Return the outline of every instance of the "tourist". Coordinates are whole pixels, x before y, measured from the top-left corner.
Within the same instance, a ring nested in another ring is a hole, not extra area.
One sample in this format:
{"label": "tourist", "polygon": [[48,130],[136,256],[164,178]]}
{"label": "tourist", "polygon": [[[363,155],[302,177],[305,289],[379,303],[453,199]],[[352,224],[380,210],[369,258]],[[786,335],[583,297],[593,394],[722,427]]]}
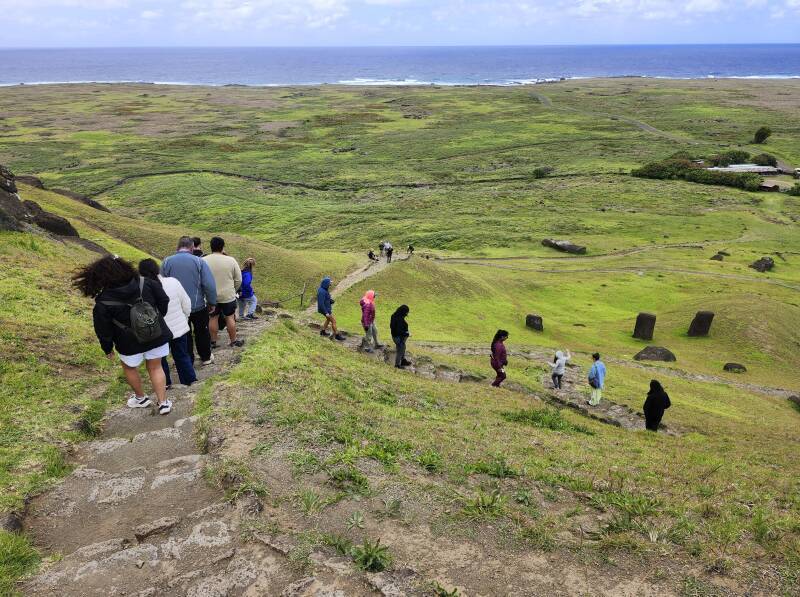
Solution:
{"label": "tourist", "polygon": [[168,312],[169,298],[158,282],[139,276],[131,264],[115,256],[109,255],[101,258],[78,271],[73,278],[74,285],[86,296],[95,298],[93,313],[94,329],[103,351],[111,362],[115,359],[115,349],[119,356],[126,380],[133,391],[126,405],[131,408],[145,408],[152,404],[150,397],[145,393],[138,367],[145,361],[153,391],[156,396],[159,414],[165,415],[171,411],[172,404],[166,397],[166,381],[160,360],[169,353],[169,340],[173,337],[164,320],[164,315]]}
{"label": "tourist", "polygon": [[379,244],[380,256],[383,257],[385,256],[386,241],[383,241]]}
{"label": "tourist", "polygon": [[195,245],[192,237],[184,236],[179,241],[176,254],[168,257],[162,263],[161,272],[164,277],[170,277],[178,279],[191,301],[191,313],[189,317],[190,330],[187,340],[187,346],[190,359],[194,362],[194,346],[204,366],[213,363],[214,359],[211,349],[211,340],[209,328],[209,312],[214,310],[217,300],[217,292],[214,277],[206,262],[193,254]]}
{"label": "tourist", "polygon": [[201,247],[202,242],[199,237],[193,237],[193,249],[192,254],[196,256],[201,258],[205,255]]}
{"label": "tourist", "polygon": [[407,254],[409,257],[413,255],[414,251],[415,250],[413,245],[409,244],[407,248]]}
{"label": "tourist", "polygon": [[387,259],[387,263],[392,263],[393,248],[392,244],[390,242],[386,242],[385,245],[385,250]]}
{"label": "tourist", "polygon": [[374,251],[370,250],[368,253],[368,258],[372,261],[376,262],[380,260],[379,259],[374,253]]}
{"label": "tourist", "polygon": [[412,364],[405,359],[407,337],[411,336],[408,329],[408,324],[405,319],[410,312],[409,307],[405,305],[401,305],[391,316],[390,325],[391,334],[396,347],[395,367],[402,369]]}
{"label": "tourist", "polygon": [[600,359],[600,353],[595,353],[592,355],[593,363],[588,375],[588,381],[592,389],[591,392],[591,397],[587,404],[593,406],[597,406],[601,402],[606,374],[606,368],[604,364]]}
{"label": "tourist", "polygon": [[[139,262],[139,274],[144,277],[160,283],[162,288],[169,298],[168,310],[164,318],[172,334],[172,338],[169,342],[170,351],[174,360],[180,383],[187,386],[192,385],[197,379],[192,361],[189,356],[188,345],[189,326],[188,319],[191,313],[191,301],[178,279],[161,276],[158,264],[152,259],[146,259]],[[172,383],[168,362],[166,356],[161,361],[165,376],[167,389],[171,389]]]}
{"label": "tourist", "polygon": [[252,257],[245,260],[241,267],[242,282],[239,292],[238,304],[239,306],[239,317],[244,319],[255,320],[259,318],[255,315],[258,302],[252,286],[253,276],[253,268],[256,262]]}
{"label": "tourist", "polygon": [[671,407],[671,402],[669,396],[660,383],[656,380],[651,380],[650,384],[650,388],[643,406],[646,423],[646,429],[653,432],[657,432],[665,410]]}
{"label": "tourist", "polygon": [[223,253],[225,244],[224,240],[219,237],[213,237],[210,242],[211,253],[203,258],[213,275],[217,290],[217,298],[216,311],[211,314],[210,331],[212,346],[216,346],[220,325],[219,316],[223,317],[225,325],[229,338],[229,347],[240,347],[245,343],[237,338],[236,320],[235,316],[237,304],[236,294],[242,284],[242,273],[238,263],[234,258]]}
{"label": "tourist", "polygon": [[333,305],[335,301],[330,293],[331,279],[326,276],[321,282],[317,292],[317,307],[318,313],[322,314],[325,318],[325,323],[324,323],[319,335],[329,337],[327,330],[329,325],[331,326],[333,339],[343,342],[344,338],[338,331],[336,321],[333,315]]}
{"label": "tourist", "polygon": [[496,373],[496,377],[492,384],[493,387],[500,387],[507,376],[505,370],[508,363],[507,358],[507,351],[504,343],[509,338],[509,333],[505,330],[500,329],[495,334],[491,344],[491,358],[490,362],[491,366]]}
{"label": "tourist", "polygon": [[361,322],[365,332],[364,342],[363,340],[364,351],[370,353],[375,349],[383,347],[378,343],[377,330],[375,323],[375,301],[376,293],[372,290],[368,290],[360,301],[362,313]]}
{"label": "tourist", "polygon": [[566,364],[572,358],[568,350],[565,356],[562,351],[556,351],[553,362],[549,364],[552,370],[551,377],[554,389],[562,389],[562,379],[565,372]]}

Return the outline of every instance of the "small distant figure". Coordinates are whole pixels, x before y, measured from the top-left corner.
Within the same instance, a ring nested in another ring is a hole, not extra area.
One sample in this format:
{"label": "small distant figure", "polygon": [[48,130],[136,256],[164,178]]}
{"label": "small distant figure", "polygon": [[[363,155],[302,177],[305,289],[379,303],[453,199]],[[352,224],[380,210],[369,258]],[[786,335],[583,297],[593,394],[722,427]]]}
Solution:
{"label": "small distant figure", "polygon": [[386,241],[382,241],[379,245],[380,255],[382,259],[385,255],[386,245],[387,244]]}
{"label": "small distant figure", "polygon": [[332,312],[335,301],[330,293],[331,278],[326,276],[321,282],[317,292],[317,311],[325,317],[325,323],[320,331],[320,335],[329,338],[328,327],[331,326],[333,339],[340,341],[345,339],[338,331],[336,321]]}
{"label": "small distant figure", "polygon": [[402,305],[391,315],[390,326],[391,334],[396,347],[395,368],[402,369],[412,364],[405,359],[406,347],[406,343],[410,334],[406,320],[410,310],[407,305]]}
{"label": "small distant figure", "polygon": [[363,340],[364,351],[370,353],[377,349],[383,347],[379,343],[377,335],[377,329],[374,322],[376,313],[375,306],[375,302],[376,294],[374,290],[368,290],[360,302],[362,313],[361,322],[365,332],[364,342]]}
{"label": "small distant figure", "polygon": [[192,238],[194,249],[193,247],[192,254],[201,258],[205,255],[201,247],[202,242],[200,237],[194,237]]}
{"label": "small distant figure", "polygon": [[392,262],[393,248],[392,244],[388,241],[385,245],[385,251],[387,260],[387,264]]}
{"label": "small distant figure", "polygon": [[593,406],[597,406],[601,402],[606,374],[606,366],[602,361],[599,353],[592,354],[593,363],[588,375],[588,381],[592,389],[591,393],[591,397],[587,404]]}
{"label": "small distant figure", "polygon": [[496,373],[496,377],[491,386],[499,388],[507,376],[505,370],[508,363],[507,358],[507,351],[504,342],[508,339],[509,335],[508,331],[500,329],[496,333],[492,341],[491,348],[491,357],[490,364]]}
{"label": "small distant figure", "polygon": [[413,255],[415,250],[413,245],[409,244],[407,248],[407,254],[409,257]]}
{"label": "small distant figure", "polygon": [[650,384],[650,388],[643,406],[643,410],[645,415],[646,429],[653,432],[657,432],[666,409],[670,408],[671,404],[669,396],[660,383],[656,380],[651,380]]}
{"label": "small distant figure", "polygon": [[238,299],[239,317],[241,319],[255,320],[259,318],[255,314],[258,302],[252,286],[253,278],[253,269],[256,263],[255,259],[251,257],[246,259],[241,267],[242,277],[242,282]]}
{"label": "small distant figure", "polygon": [[562,389],[562,380],[567,362],[571,359],[571,354],[567,350],[566,355],[561,351],[556,351],[553,362],[549,364],[552,369],[551,377],[554,389]]}
{"label": "small distant figure", "polygon": [[373,250],[370,250],[368,253],[368,258],[371,260],[369,261],[377,262],[381,260],[375,255]]}

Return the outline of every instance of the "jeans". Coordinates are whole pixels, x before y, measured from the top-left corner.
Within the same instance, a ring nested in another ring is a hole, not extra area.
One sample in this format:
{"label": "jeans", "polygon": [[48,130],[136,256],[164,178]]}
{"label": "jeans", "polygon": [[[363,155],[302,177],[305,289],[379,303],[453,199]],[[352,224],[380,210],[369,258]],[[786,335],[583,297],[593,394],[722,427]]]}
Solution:
{"label": "jeans", "polygon": [[240,319],[247,316],[254,315],[256,310],[257,304],[257,297],[254,295],[248,298],[238,298],[239,316]]}
{"label": "jeans", "polygon": [[507,376],[503,368],[495,369],[496,374],[496,378],[492,384],[492,386],[496,387],[500,387],[502,383],[506,378]]}
{"label": "jeans", "polygon": [[364,348],[375,348],[379,345],[377,334],[377,330],[374,323],[367,327],[364,327],[365,333],[363,344]]}
{"label": "jeans", "polygon": [[561,389],[562,387],[562,382],[563,374],[559,374],[553,373],[551,377],[553,382],[554,389]]}
{"label": "jeans", "polygon": [[207,309],[205,308],[191,313],[189,317],[190,331],[187,338],[187,348],[190,360],[194,361],[194,353],[193,346],[196,346],[200,359],[204,362],[210,360],[211,356],[211,339],[209,329],[209,314]]}
{"label": "jeans", "polygon": [[393,337],[393,340],[396,346],[395,367],[401,367],[405,359],[406,345],[407,337]]}
{"label": "jeans", "polygon": [[[169,341],[169,345],[178,375],[180,383],[184,385],[192,385],[197,379],[192,360],[189,355],[189,332],[183,336]],[[171,385],[172,383],[167,357],[163,357],[161,362],[166,378],[167,385]]]}

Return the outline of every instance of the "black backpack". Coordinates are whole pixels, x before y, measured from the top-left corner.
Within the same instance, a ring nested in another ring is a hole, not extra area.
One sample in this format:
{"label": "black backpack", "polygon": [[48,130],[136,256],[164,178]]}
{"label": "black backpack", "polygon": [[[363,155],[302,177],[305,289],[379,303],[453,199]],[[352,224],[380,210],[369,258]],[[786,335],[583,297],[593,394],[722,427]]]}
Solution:
{"label": "black backpack", "polygon": [[130,307],[130,327],[126,326],[117,320],[113,319],[115,325],[124,330],[130,331],[139,343],[146,344],[154,341],[160,338],[163,333],[160,320],[160,315],[155,307],[143,299],[144,277],[139,277],[139,298],[132,304],[115,301],[101,301],[102,304],[109,306],[125,306]]}

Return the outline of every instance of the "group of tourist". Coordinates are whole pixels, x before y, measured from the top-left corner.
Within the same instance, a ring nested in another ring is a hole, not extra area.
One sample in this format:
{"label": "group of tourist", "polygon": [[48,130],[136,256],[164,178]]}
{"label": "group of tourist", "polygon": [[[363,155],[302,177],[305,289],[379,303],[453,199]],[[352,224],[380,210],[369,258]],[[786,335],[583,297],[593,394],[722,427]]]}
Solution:
{"label": "group of tourist", "polygon": [[252,285],[255,260],[249,257],[241,265],[225,252],[225,241],[218,236],[210,240],[211,254],[204,255],[200,239],[186,236],[179,240],[176,253],[166,258],[160,266],[152,259],[143,259],[135,269],[132,264],[117,256],[105,256],[79,270],[74,277],[74,284],[83,294],[95,299],[93,314],[94,328],[102,350],[111,361],[119,355],[125,377],[133,392],[126,404],[132,409],[152,406],[152,398],[144,392],[139,366],[145,363],[160,414],[170,413],[173,404],[165,395],[172,383],[167,357],[171,352],[180,384],[190,385],[196,381],[195,348],[204,367],[214,362],[213,349],[218,346],[220,327],[226,327],[230,347],[240,347],[245,343],[237,337],[236,305],[241,319],[256,319],[257,300]]}
{"label": "group of tourist", "polygon": [[[385,256],[387,263],[391,263],[394,251],[393,245],[388,241],[382,241],[379,245],[380,256],[376,255],[372,249],[369,250],[367,255],[370,261],[379,262]],[[415,250],[413,245],[409,244],[407,248],[407,254],[410,258]]]}

